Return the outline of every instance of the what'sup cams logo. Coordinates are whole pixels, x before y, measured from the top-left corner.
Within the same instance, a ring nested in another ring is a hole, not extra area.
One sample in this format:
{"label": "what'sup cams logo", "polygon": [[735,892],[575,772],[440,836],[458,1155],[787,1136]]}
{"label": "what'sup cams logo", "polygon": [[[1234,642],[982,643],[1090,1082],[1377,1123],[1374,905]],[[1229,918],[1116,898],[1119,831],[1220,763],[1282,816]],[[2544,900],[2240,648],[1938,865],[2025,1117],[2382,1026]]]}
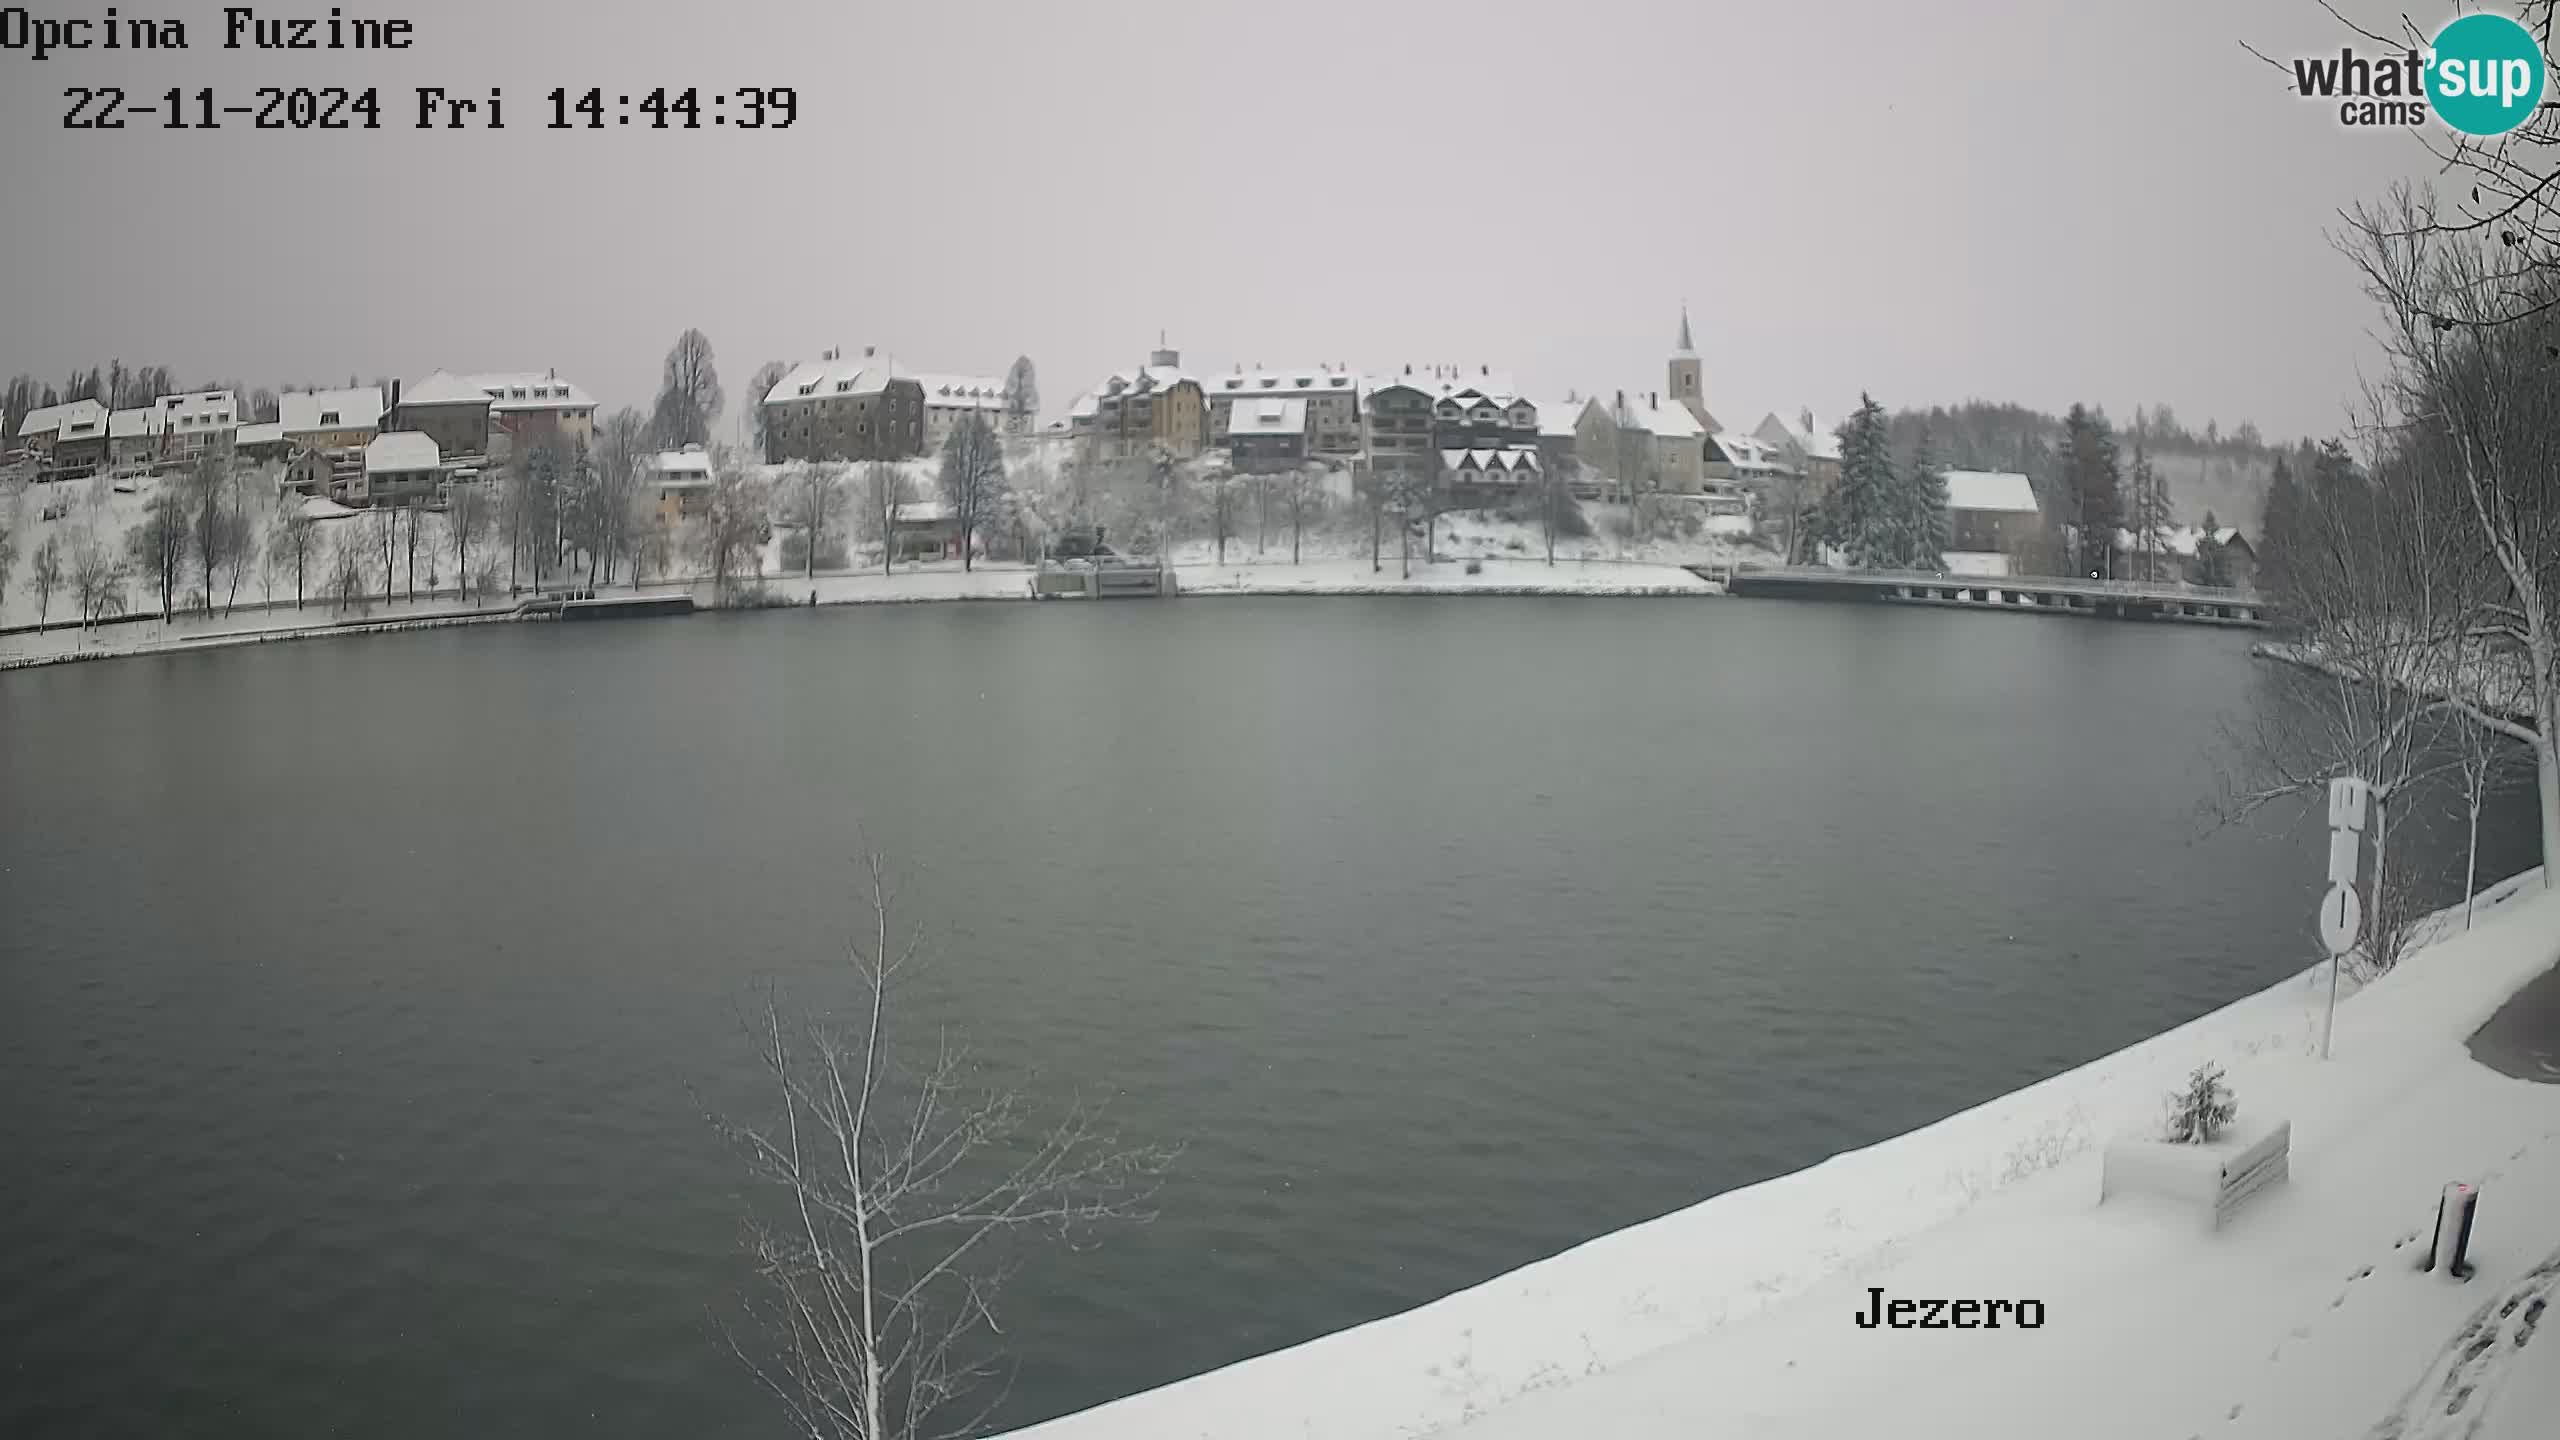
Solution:
{"label": "what'sup cams logo", "polygon": [[2473,13],[2458,17],[2439,29],[2428,47],[2371,57],[2343,48],[2336,57],[2296,58],[2289,65],[2297,92],[2306,98],[2337,104],[2340,123],[2352,126],[2419,126],[2431,117],[2463,135],[2482,138],[2500,137],[2524,125],[2542,107],[2560,108],[2560,101],[2545,102],[2546,64],[2542,47],[2523,23],[2502,14]]}

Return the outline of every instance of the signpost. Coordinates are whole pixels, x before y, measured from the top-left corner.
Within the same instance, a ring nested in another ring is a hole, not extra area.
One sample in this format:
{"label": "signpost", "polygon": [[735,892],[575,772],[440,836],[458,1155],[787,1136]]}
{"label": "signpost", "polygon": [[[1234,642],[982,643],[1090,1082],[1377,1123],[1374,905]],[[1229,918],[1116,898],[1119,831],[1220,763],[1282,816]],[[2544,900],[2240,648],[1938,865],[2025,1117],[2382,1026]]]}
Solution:
{"label": "signpost", "polygon": [[2360,936],[2362,916],[2357,884],[2361,854],[2361,835],[2366,822],[2370,788],[2364,779],[2349,776],[2330,781],[2328,813],[2330,840],[2327,870],[2329,886],[2319,902],[2317,917],[2320,936],[2331,957],[2331,981],[2321,1040],[2321,1059],[2329,1059],[2337,998],[2339,970]]}

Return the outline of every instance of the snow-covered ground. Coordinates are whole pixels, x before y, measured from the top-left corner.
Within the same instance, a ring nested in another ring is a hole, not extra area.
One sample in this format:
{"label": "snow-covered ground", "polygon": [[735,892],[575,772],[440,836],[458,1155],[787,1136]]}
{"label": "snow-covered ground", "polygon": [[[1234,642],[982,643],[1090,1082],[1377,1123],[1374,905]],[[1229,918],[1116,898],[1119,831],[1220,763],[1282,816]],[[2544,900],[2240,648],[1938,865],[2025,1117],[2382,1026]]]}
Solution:
{"label": "snow-covered ground", "polygon": [[[2433,921],[2432,944],[2339,1007],[2333,1060],[2314,1059],[2326,980],[2317,968],[2180,1028],[1915,1132],[1616,1233],[1410,1312],[1016,1433],[1023,1440],[1170,1437],[1616,1437],[1943,1435],[2002,1437],[2374,1436],[2546,1440],[2560,1430],[2560,1323],[2536,1331],[2560,1296],[2560,1087],[2505,1078],[2468,1057],[2463,1040],[2512,993],[2560,959],[2560,897],[2541,892],[2538,874],[2495,886],[2475,930],[2460,934],[2458,909]],[[2204,1060],[2226,1066],[2244,1118],[2282,1116],[2293,1124],[2292,1178],[2255,1196],[2218,1232],[2164,1202],[2098,1197],[2102,1142],[2157,1131],[2163,1096]],[[1889,1298],[2034,1299],[2045,1307],[2040,1329],[1862,1329],[1872,1286]],[[2471,1281],[2416,1270],[2441,1186],[2457,1178],[2483,1187]]]}

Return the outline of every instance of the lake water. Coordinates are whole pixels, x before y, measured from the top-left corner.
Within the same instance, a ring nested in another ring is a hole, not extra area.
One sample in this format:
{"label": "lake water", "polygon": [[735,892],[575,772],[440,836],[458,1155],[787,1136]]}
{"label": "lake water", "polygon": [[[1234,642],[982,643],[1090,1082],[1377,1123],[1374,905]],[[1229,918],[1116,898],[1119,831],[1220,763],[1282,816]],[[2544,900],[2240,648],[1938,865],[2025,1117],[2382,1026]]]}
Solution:
{"label": "lake water", "polygon": [[[2209,829],[2219,732],[2261,683],[2244,634],[1788,603],[1460,598],[885,607],[590,626],[497,626],[69,666],[0,678],[0,1434],[745,1437],[786,1431],[713,1330],[750,1281],[736,1242],[747,1186],[702,1113],[762,1114],[748,1013],[768,982],[803,1009],[840,1003],[857,826],[908,872],[905,915],[928,922],[937,952],[899,1012],[918,1034],[948,1024],[1040,1096],[1108,1095],[1124,1132],[1188,1145],[1154,1223],[1081,1253],[1037,1252],[1004,1300],[1017,1381],[999,1419],[1024,1424],[1409,1307],[1611,1230],[1927,1122],[2234,1000],[2310,960],[2322,834],[2298,818],[2276,834]],[[2513,807],[2492,815],[2484,877],[2530,864],[2531,835]]]}

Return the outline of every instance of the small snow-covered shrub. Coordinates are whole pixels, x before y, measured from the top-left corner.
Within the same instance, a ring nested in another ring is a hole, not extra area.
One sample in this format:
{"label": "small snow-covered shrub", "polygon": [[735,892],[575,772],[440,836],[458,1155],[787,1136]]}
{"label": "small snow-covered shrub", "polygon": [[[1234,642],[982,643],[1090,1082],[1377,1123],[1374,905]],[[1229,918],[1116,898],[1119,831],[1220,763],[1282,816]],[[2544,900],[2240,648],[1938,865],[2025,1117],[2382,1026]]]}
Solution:
{"label": "small snow-covered shrub", "polygon": [[1527,544],[1525,540],[1515,537],[1506,542],[1505,549],[1515,554],[1526,553],[1527,549]]}
{"label": "small snow-covered shrub", "polygon": [[1466,561],[1465,572],[1470,575],[1477,575],[1483,572],[1483,561],[1479,558],[1471,558]]}
{"label": "small snow-covered shrub", "polygon": [[2236,1100],[2219,1065],[2207,1062],[2191,1073],[2185,1088],[2168,1096],[2164,1139],[2172,1143],[2206,1144],[2216,1139],[2236,1116]]}

